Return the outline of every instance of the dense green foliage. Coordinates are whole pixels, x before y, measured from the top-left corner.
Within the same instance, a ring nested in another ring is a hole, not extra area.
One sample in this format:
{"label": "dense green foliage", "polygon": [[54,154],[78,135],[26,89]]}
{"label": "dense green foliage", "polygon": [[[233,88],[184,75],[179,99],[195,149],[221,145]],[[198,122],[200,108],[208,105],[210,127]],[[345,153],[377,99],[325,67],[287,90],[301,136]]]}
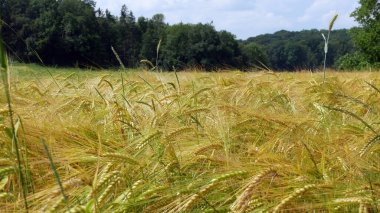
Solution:
{"label": "dense green foliage", "polygon": [[[353,41],[359,50],[357,53],[345,56],[345,60],[342,61],[341,65],[344,69],[346,64],[352,63],[352,66],[349,68],[366,68],[369,66],[380,67],[380,2],[377,0],[360,0],[360,6],[351,14],[361,26],[360,28],[352,28]],[[359,56],[362,59],[358,60]]]}
{"label": "dense green foliage", "polygon": [[[250,38],[244,41],[237,40],[234,35],[226,31],[217,31],[212,24],[182,24],[168,25],[163,14],[157,14],[150,18],[141,17],[137,18],[125,5],[121,8],[120,15],[116,16],[105,10],[96,9],[96,3],[92,0],[0,0],[0,17],[2,21],[1,31],[8,49],[12,58],[19,61],[64,66],[97,67],[118,67],[119,63],[110,47],[113,47],[126,67],[136,67],[141,65],[140,60],[148,60],[159,67],[166,70],[193,68],[201,68],[207,70],[226,68],[237,68],[241,69],[262,68],[268,67],[275,70],[285,70],[316,69],[320,68],[323,62],[323,40],[321,36],[322,31],[316,30],[306,30],[299,32],[280,31],[273,34],[268,34]],[[362,1],[363,6],[355,11],[354,15],[364,27],[354,31],[355,42],[361,52],[354,55],[355,49],[350,35],[347,30],[337,30],[332,32],[327,66],[339,68],[355,68],[360,66],[352,62],[360,60],[359,65],[367,64],[379,61],[379,22],[373,21],[379,19],[378,4],[373,1]],[[160,49],[156,48],[161,40]]]}
{"label": "dense green foliage", "polygon": [[[319,30],[306,30],[298,32],[280,31],[273,34],[267,34],[247,39],[248,40],[244,42],[249,44],[254,43],[260,46],[262,51],[264,51],[264,55],[261,57],[268,57],[262,61],[269,61],[268,66],[274,69],[279,70],[315,69],[323,63],[324,51],[323,53],[324,43],[322,36],[321,38],[321,33],[327,33]],[[347,30],[336,30],[331,33],[329,56],[327,59],[327,65],[332,66],[341,56],[354,51],[352,40]]]}
{"label": "dense green foliage", "polygon": [[336,63],[337,64],[336,68],[340,70],[362,70],[371,67],[371,65],[365,55],[357,51],[357,52],[352,53],[344,55],[345,56],[340,57]]}
{"label": "dense green foliage", "polygon": [[166,35],[167,36],[163,46],[163,52],[162,59],[164,67],[168,68],[172,67],[181,69],[189,66],[194,67],[199,66],[208,70],[220,66],[226,67],[230,66],[234,67],[241,66],[242,62],[242,58],[238,44],[234,36],[230,33],[225,31],[217,32],[211,24],[199,24],[195,25],[189,24],[183,24],[181,23],[167,28]]}
{"label": "dense green foliage", "polygon": [[362,25],[362,28],[354,30],[354,35],[353,37],[355,42],[359,47],[362,52],[367,56],[370,62],[379,62],[380,60],[380,2],[377,0],[360,0],[361,6],[354,11],[352,15],[356,20],[358,22]]}

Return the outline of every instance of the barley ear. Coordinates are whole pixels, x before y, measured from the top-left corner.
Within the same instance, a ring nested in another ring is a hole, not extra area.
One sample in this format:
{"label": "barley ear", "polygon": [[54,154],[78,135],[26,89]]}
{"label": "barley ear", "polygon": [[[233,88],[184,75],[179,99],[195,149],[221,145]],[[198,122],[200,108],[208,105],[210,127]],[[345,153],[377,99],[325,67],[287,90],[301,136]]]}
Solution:
{"label": "barley ear", "polygon": [[334,25],[334,24],[338,17],[338,14],[336,14],[332,19],[330,22],[329,27],[329,31],[331,31]]}

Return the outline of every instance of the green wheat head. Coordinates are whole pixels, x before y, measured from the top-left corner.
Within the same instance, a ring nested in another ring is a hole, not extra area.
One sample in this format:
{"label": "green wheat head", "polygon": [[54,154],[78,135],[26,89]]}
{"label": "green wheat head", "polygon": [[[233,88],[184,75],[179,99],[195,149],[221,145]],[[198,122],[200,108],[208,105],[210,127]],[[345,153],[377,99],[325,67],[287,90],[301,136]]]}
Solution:
{"label": "green wheat head", "polygon": [[323,66],[324,74],[324,82],[326,78],[326,62],[328,50],[328,46],[329,42],[330,34],[334,25],[334,24],[336,21],[338,17],[338,14],[336,14],[331,20],[329,26],[327,38],[326,38],[324,34],[322,32],[322,36],[324,40],[324,55],[325,53]]}
{"label": "green wheat head", "polygon": [[329,31],[330,33],[334,25],[336,20],[337,20],[338,16],[338,14],[336,14],[331,20],[329,26]]}

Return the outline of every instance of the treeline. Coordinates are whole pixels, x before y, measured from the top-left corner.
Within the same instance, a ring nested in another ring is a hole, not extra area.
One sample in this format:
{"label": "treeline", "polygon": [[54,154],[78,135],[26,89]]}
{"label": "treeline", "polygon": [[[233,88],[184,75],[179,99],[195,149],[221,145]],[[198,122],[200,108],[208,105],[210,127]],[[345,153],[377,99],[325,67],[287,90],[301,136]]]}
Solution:
{"label": "treeline", "polygon": [[[96,9],[96,3],[92,0],[0,0],[1,33],[8,49],[14,59],[25,62],[42,63],[47,65],[93,67],[103,68],[119,66],[119,62],[115,52],[126,67],[137,67],[142,65],[141,60],[150,61],[152,65],[167,70],[191,68],[195,67],[210,70],[225,68],[251,69],[268,67],[277,70],[318,69],[321,65],[323,60],[323,41],[320,30],[311,30],[296,32],[280,31],[276,33],[258,36],[243,41],[236,39],[234,35],[226,31],[217,31],[212,24],[182,24],[168,25],[163,14],[157,14],[150,18],[141,17],[137,18],[124,4],[118,16],[113,15],[107,10]],[[351,37],[347,30],[339,30],[332,33],[327,64],[332,67],[341,58],[355,51]]]}
{"label": "treeline", "polygon": [[[327,34],[327,31],[313,30],[304,30],[299,32],[279,31],[273,34],[267,34],[249,38],[245,41],[243,41],[243,49],[256,49],[257,53],[252,56],[251,61],[262,61],[274,70],[283,70],[316,69],[320,67],[324,59],[324,42],[322,38],[321,33]],[[347,54],[353,53],[355,50],[353,42],[348,30],[336,30],[331,33],[329,45],[329,50],[327,60],[327,64],[331,67],[337,68],[339,66],[338,59]]]}

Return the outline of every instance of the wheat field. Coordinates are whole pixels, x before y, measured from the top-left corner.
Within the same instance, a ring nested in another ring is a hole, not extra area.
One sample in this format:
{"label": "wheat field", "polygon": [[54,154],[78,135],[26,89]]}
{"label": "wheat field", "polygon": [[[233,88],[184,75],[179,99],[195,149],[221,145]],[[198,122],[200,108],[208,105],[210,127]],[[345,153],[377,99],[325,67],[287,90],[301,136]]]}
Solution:
{"label": "wheat field", "polygon": [[[325,83],[322,73],[301,72],[297,73],[276,73],[266,72],[246,73],[235,71],[208,73],[193,71],[174,73],[163,73],[131,70],[121,71],[82,71],[74,69],[57,69],[28,65],[12,65],[10,69],[10,86],[15,134],[11,132],[9,113],[3,84],[1,84],[0,108],[0,212],[146,212],[336,212],[377,212],[380,207],[380,144],[380,72],[363,72],[341,73],[328,71]],[[17,163],[13,135],[17,135],[21,167]]]}

